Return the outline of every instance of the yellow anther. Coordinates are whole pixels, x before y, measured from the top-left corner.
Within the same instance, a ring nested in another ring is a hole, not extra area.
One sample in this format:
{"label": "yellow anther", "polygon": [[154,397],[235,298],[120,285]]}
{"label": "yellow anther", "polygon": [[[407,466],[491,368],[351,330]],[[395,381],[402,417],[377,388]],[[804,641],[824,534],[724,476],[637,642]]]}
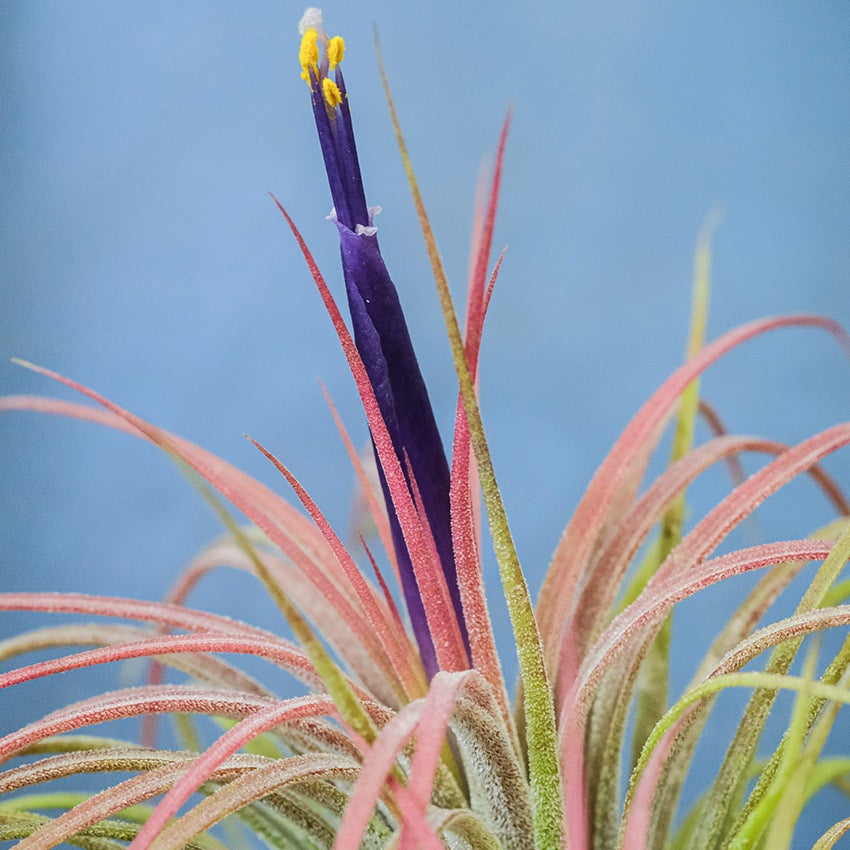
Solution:
{"label": "yellow anther", "polygon": [[299,52],[299,59],[302,69],[302,76],[309,84],[310,80],[310,70],[311,68],[318,77],[318,64],[319,54],[317,42],[317,33],[315,29],[310,28],[305,31],[303,35]]}
{"label": "yellow anther", "polygon": [[332,109],[340,105],[342,98],[340,90],[334,81],[326,77],[322,82],[323,95],[326,102]]}
{"label": "yellow anther", "polygon": [[329,40],[327,48],[327,55],[330,68],[333,69],[342,61],[345,47],[343,38],[340,36],[335,36]]}

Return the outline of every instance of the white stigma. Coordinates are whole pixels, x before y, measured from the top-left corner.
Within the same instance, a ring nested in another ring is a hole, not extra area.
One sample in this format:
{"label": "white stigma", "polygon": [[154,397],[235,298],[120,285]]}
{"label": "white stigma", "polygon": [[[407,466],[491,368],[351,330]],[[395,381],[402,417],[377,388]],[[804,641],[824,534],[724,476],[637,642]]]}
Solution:
{"label": "white stigma", "polygon": [[322,26],[323,22],[322,13],[321,9],[316,7],[307,7],[299,22],[298,29],[299,35],[303,36],[308,29],[314,29],[319,37],[320,42],[324,42],[326,37]]}

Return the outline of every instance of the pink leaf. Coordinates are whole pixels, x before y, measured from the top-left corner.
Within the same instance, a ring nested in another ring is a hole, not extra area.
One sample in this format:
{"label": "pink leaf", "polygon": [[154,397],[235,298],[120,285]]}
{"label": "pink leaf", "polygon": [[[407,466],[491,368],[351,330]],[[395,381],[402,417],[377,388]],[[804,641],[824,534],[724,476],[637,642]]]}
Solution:
{"label": "pink leaf", "polygon": [[[549,662],[553,663],[560,644],[563,625],[568,622],[578,601],[574,592],[598,536],[612,499],[616,496],[623,481],[658,427],[669,413],[682,391],[709,366],[732,349],[751,338],[775,329],[800,326],[821,328],[833,334],[845,350],[850,351],[850,339],[838,324],[821,316],[793,315],[759,320],[733,330],[708,345],[696,356],[677,369],[650,398],[630,422],[595,474],[560,541],[542,589],[538,609],[539,626]],[[560,653],[576,654],[560,646]]]}
{"label": "pink leaf", "polygon": [[[179,777],[193,757],[190,753],[111,748],[107,750],[64,754],[4,773],[4,777],[24,779],[23,785],[84,773],[133,769],[145,772],[95,794],[53,820],[49,821],[17,845],[21,850],[45,850],[55,847],[73,835],[129,807],[146,801],[166,791]],[[264,757],[239,754],[232,757],[211,776],[212,780],[227,781],[242,774],[259,769],[268,761]],[[35,769],[29,772],[34,775],[26,776],[29,767]]]}
{"label": "pink leaf", "polygon": [[434,678],[426,697],[409,704],[388,722],[364,757],[363,765],[344,814],[333,850],[356,850],[389,774],[399,754],[414,734],[419,736],[414,764],[416,775],[412,768],[408,790],[394,785],[397,794],[406,791],[411,795],[407,815],[415,811],[424,816],[430,797],[430,792],[446,726],[459,691],[472,672],[452,673],[439,672]]}
{"label": "pink leaf", "polygon": [[252,442],[286,479],[324,537],[338,561],[379,639],[384,652],[398,678],[404,694],[408,698],[417,696],[425,687],[424,672],[416,669],[416,656],[406,633],[398,630],[397,625],[385,603],[379,598],[368,584],[351,556],[321,511],[291,471],[270,452],[258,442],[250,438]]}
{"label": "pink leaf", "polygon": [[762,545],[738,551],[695,565],[691,569],[661,576],[659,572],[636,601],[615,618],[589,651],[576,681],[563,698],[560,708],[561,723],[560,728],[562,769],[564,778],[565,811],[571,839],[570,847],[585,847],[587,843],[587,815],[584,784],[584,742],[586,717],[597,685],[604,674],[625,651],[634,652],[641,643],[640,635],[662,621],[676,603],[725,578],[786,561],[823,559],[830,553],[833,543],[823,541],[799,540]]}
{"label": "pink leaf", "polygon": [[[131,426],[130,433],[137,432],[168,453],[178,457],[192,468],[228,499],[265,533],[304,573],[328,600],[327,619],[345,622],[373,660],[369,667],[375,668],[384,657],[380,644],[364,615],[350,603],[348,596],[331,580],[290,533],[290,527],[298,528],[304,538],[313,538],[313,553],[331,575],[338,571],[343,582],[348,583],[324,541],[313,526],[290,505],[263,485],[216,456],[147,422],[106,399],[90,389],[47,369],[31,366],[34,370],[70,387],[92,399]],[[388,677],[392,676],[392,666],[386,662],[377,666]],[[365,668],[359,671],[367,681],[370,677],[370,670]]]}
{"label": "pink leaf", "polygon": [[[622,850],[643,850],[650,825],[653,797],[664,770],[665,762],[677,737],[710,702],[710,698],[704,698],[687,707],[660,739],[653,750],[641,774],[629,807],[626,821],[623,828],[624,841]],[[829,609],[818,609],[797,614],[765,627],[743,641],[718,664],[705,680],[738,671],[754,658],[769,648],[791,639],[827,629],[847,625],[850,621],[850,606],[845,605]]]}
{"label": "pink leaf", "polygon": [[314,670],[312,664],[302,652],[290,643],[268,632],[225,617],[166,603],[68,593],[0,593],[0,610],[16,610],[84,614],[132,619],[170,628],[176,628],[196,632],[212,632],[221,634],[240,635],[274,645],[278,654],[286,659],[285,666],[287,670],[311,687],[321,689],[321,681]]}
{"label": "pink leaf", "polygon": [[385,507],[376,497],[374,485],[329,394],[323,385],[322,390],[338,431],[343,441],[347,453],[358,480],[359,485],[388,558],[392,566],[397,582],[401,584],[389,522]]}
{"label": "pink leaf", "polygon": [[78,729],[86,726],[153,712],[175,712],[196,713],[226,717],[242,717],[279,703],[268,698],[225,690],[210,689],[181,686],[159,686],[127,689],[101,695],[95,698],[79,702],[49,714],[41,719],[0,738],[0,763],[19,751],[44,738]]}
{"label": "pink leaf", "polygon": [[335,713],[335,705],[329,697],[307,696],[287,700],[265,707],[241,721],[225,733],[208,749],[194,761],[186,772],[171,788],[155,809],[130,846],[134,850],[144,850],[149,847],[169,820],[225,759],[254,738],[282,723],[302,718]]}

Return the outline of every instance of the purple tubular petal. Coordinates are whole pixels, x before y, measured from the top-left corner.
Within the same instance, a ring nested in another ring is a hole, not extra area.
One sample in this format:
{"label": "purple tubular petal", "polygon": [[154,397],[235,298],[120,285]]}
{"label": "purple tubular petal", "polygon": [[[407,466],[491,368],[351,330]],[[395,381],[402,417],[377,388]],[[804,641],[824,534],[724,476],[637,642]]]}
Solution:
{"label": "purple tubular petal", "polygon": [[326,105],[320,80],[311,70],[311,97],[313,110],[337,219],[352,230],[359,224],[366,226],[370,223],[353,133],[347,96],[341,72],[337,69],[336,82],[344,100],[331,116]]}
{"label": "purple tubular petal", "polygon": [[349,104],[341,69],[338,67],[335,72],[335,81],[342,95],[342,102],[338,110],[337,133],[337,141],[341,159],[345,164],[345,181],[350,205],[351,223],[344,222],[351,230],[355,230],[357,224],[370,225],[369,214],[367,207],[351,119]]}
{"label": "purple tubular petal", "polygon": [[311,72],[311,98],[313,111],[326,171],[333,201],[337,216],[342,221],[351,221],[351,216],[342,178],[345,170],[338,158],[332,122],[327,111],[319,79]]}
{"label": "purple tubular petal", "polygon": [[[342,263],[355,339],[398,456],[404,469],[406,455],[416,480],[462,633],[468,645],[453,553],[449,502],[450,474],[442,442],[396,291],[379,251],[376,235],[356,234],[338,221]],[[428,675],[436,673],[436,659],[412,567],[382,473],[381,480],[390,515],[391,526],[408,610]]]}
{"label": "purple tubular petal", "polygon": [[[343,100],[333,111],[326,106],[321,84],[326,70],[310,74],[313,110],[336,215],[343,269],[356,346],[362,358],[403,470],[408,461],[416,482],[452,600],[453,607],[469,652],[469,644],[459,591],[451,537],[449,467],[394,284],[384,264],[374,232],[356,232],[371,226],[354,138],[347,93],[341,71],[337,67],[334,78]],[[415,574],[381,469],[381,479],[408,612],[426,672],[432,677],[439,668]]]}

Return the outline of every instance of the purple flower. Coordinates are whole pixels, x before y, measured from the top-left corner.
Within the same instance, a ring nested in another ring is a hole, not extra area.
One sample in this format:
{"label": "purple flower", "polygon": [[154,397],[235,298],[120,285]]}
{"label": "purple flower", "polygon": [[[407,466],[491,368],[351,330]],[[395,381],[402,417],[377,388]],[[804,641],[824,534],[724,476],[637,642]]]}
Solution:
{"label": "purple flower", "polygon": [[[367,206],[353,132],[347,92],[339,64],[345,51],[342,37],[326,37],[318,10],[309,10],[302,22],[301,66],[303,76],[310,86],[313,111],[334,206],[331,216],[339,232],[342,266],[355,340],[398,457],[413,493],[411,474],[419,494],[451,596],[454,610],[468,649],[468,641],[459,592],[452,544],[449,495],[450,474],[445,452],[395,288],[381,256],[373,217],[381,208]],[[438,669],[437,659],[408,550],[381,469],[381,483],[388,511],[405,601],[426,671],[431,677]]]}

